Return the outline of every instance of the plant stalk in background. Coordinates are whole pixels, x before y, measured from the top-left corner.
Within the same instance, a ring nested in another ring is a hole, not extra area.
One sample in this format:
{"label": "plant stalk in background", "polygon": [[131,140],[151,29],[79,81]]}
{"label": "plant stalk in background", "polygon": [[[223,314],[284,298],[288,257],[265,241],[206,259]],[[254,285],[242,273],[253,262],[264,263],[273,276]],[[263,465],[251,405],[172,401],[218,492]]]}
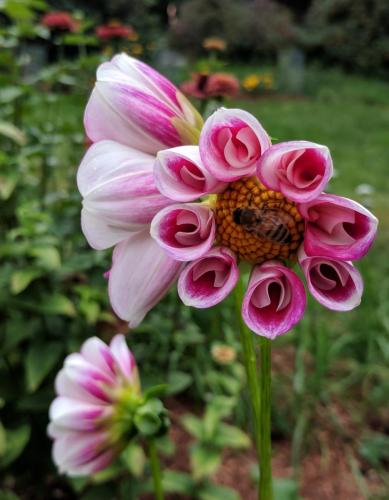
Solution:
{"label": "plant stalk in background", "polygon": [[153,480],[155,499],[158,500],[164,500],[164,497],[162,483],[162,478],[160,464],[158,456],[157,448],[154,439],[150,439],[148,444],[149,452],[149,456],[151,469]]}
{"label": "plant stalk in background", "polygon": [[[259,384],[257,364],[253,334],[244,322],[241,314],[241,310],[245,287],[241,277],[238,281],[235,291],[237,316],[239,323],[240,336],[242,347],[251,404],[252,406],[255,440],[258,463],[260,471],[265,470],[267,475],[262,479],[262,475],[260,472],[260,487],[258,493],[258,499],[268,498],[262,495],[262,489],[266,487],[263,491],[269,490],[266,483],[270,478],[270,492],[271,490],[271,466],[264,464],[261,460],[263,450],[265,445],[266,449],[264,455],[265,459],[270,460],[270,433],[268,439],[265,438],[264,433],[266,431],[270,432],[270,421],[265,420],[270,413],[270,409],[267,410],[262,404],[262,395],[266,396],[264,404],[270,404],[270,380],[267,387],[266,382],[261,380],[261,388]],[[261,363],[261,375],[264,375],[263,367],[266,370],[267,366],[262,367]],[[268,386],[269,390],[265,391]],[[260,339],[265,341],[268,339]],[[270,376],[270,372],[266,375]]]}

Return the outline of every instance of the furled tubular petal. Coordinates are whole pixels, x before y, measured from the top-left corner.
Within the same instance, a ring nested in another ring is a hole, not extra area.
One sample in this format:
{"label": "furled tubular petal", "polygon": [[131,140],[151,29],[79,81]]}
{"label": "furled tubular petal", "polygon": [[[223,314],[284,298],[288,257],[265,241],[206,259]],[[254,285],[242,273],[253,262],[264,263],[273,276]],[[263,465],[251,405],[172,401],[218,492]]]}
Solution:
{"label": "furled tubular petal", "polygon": [[245,322],[250,329],[257,334],[272,339],[289,331],[302,318],[306,303],[306,296],[304,286],[299,277],[290,269],[275,261],[269,261],[254,268],[251,274],[247,290],[242,305],[242,315]]}
{"label": "furled tubular petal", "polygon": [[161,209],[171,204],[170,200],[161,195],[154,182],[153,173],[154,158],[149,155],[112,141],[102,141],[91,146],[85,155],[78,170],[77,180],[79,189],[83,198],[83,207],[81,217],[82,229],[90,245],[97,250],[107,248],[127,238],[129,232],[137,231],[149,224],[156,213]]}
{"label": "furled tubular petal", "polygon": [[129,322],[130,328],[135,328],[143,319],[146,314],[166,293],[179,274],[182,264],[173,259],[151,238],[148,229],[131,234],[127,240],[118,244],[113,253],[113,261],[109,276],[109,295],[111,304],[115,312],[120,318]]}
{"label": "furled tubular petal", "polygon": [[106,139],[111,139],[143,151],[154,154],[161,149],[192,143],[198,134],[202,123],[201,117],[185,97],[178,91],[174,85],[154,70],[143,63],[124,54],[116,55],[111,61],[100,64],[97,72],[97,81],[90,97],[85,111],[84,122],[86,133],[92,142],[96,142]]}
{"label": "furled tubular petal", "polygon": [[207,308],[215,305],[223,300],[231,291],[236,285],[239,275],[235,253],[228,249],[223,247],[214,247],[197,260],[189,264],[182,272],[178,281],[178,294],[185,305],[201,308]]}
{"label": "furled tubular petal", "polygon": [[260,157],[271,145],[270,139],[266,132],[254,116],[244,110],[221,108],[208,118],[201,132],[199,145],[201,158],[208,171],[217,179],[228,182],[236,180],[242,177],[254,174]]}
{"label": "furled tubular petal", "polygon": [[202,256],[210,249],[213,244],[215,236],[215,221],[213,211],[205,205],[193,203],[191,204],[178,204],[172,205],[160,211],[154,218],[151,224],[150,234],[161,247],[173,258],[179,261],[189,261],[194,260]]}
{"label": "furled tubular petal", "polygon": [[332,160],[328,148],[325,146],[306,141],[291,141],[274,145],[263,154],[260,159],[257,168],[257,175],[265,186],[272,190],[279,191],[285,196],[290,199],[297,202],[308,202],[318,197],[327,184],[333,172]]}
{"label": "furled tubular petal", "polygon": [[361,275],[355,267],[349,262],[335,260],[327,257],[308,257],[302,249],[300,249],[299,256],[299,261],[305,276],[309,290],[315,299],[324,306],[331,310],[340,311],[347,311],[355,308],[360,304],[363,291],[363,283]]}
{"label": "furled tubular petal", "polygon": [[330,194],[322,194],[316,199],[308,203],[300,204],[298,208],[306,223],[304,243],[304,250],[308,256],[320,256],[343,260],[357,260],[361,258],[367,253],[373,242],[376,235],[378,222],[375,216],[364,207],[353,200]]}
{"label": "furled tubular petal", "polygon": [[161,193],[172,200],[179,201],[193,201],[206,194],[219,192],[225,188],[226,184],[219,181],[205,169],[200,158],[198,146],[183,146],[158,152],[155,164],[154,173],[155,183]]}

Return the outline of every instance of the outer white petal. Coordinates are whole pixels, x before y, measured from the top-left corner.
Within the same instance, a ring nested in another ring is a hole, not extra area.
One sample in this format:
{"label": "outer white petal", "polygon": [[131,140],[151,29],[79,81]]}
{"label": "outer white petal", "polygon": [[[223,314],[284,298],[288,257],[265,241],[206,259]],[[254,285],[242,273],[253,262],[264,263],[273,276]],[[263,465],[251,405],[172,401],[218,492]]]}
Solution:
{"label": "outer white petal", "polygon": [[131,234],[127,240],[116,246],[113,256],[113,264],[109,276],[109,294],[111,303],[114,310],[119,317],[129,322],[129,327],[134,328],[139,324],[150,309],[164,296],[178,276],[182,264],[170,258],[151,237],[148,230]]}
{"label": "outer white petal", "polygon": [[137,231],[149,224],[153,217],[158,211],[171,203],[167,198],[160,194],[153,180],[153,173],[154,157],[113,141],[102,141],[91,146],[83,158],[79,169],[77,178],[79,190],[83,196],[83,208],[81,216],[81,223],[84,234],[91,246],[97,249],[107,248],[127,238],[129,232]]}

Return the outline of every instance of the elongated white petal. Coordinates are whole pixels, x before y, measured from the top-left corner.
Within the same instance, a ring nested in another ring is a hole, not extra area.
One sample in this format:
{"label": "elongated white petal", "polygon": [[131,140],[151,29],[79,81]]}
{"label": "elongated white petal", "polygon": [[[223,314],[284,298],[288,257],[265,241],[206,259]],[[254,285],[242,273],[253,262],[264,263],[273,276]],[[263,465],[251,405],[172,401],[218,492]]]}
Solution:
{"label": "elongated white petal", "polygon": [[161,209],[169,205],[171,201],[162,195],[155,185],[153,175],[154,157],[112,141],[102,141],[91,146],[83,158],[79,169],[77,178],[79,189],[83,197],[83,208],[81,218],[82,229],[90,245],[97,249],[107,248],[127,238],[130,232],[138,231],[149,224],[156,213]]}
{"label": "elongated white petal", "polygon": [[176,279],[181,268],[181,263],[176,261],[167,255],[165,251],[151,238],[147,229],[140,232],[131,234],[127,240],[116,246],[113,256],[113,264],[109,276],[109,294],[112,307],[120,318],[128,321],[131,328],[136,327],[142,320],[146,314],[166,293]]}

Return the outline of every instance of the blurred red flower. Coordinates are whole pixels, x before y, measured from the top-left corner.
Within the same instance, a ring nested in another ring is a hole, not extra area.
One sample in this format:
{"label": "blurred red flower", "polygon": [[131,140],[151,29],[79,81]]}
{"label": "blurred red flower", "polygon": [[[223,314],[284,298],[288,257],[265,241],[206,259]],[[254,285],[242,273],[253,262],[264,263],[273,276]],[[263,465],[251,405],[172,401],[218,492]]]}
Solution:
{"label": "blurred red flower", "polygon": [[117,22],[110,22],[110,23],[103,25],[97,27],[95,31],[97,36],[100,40],[107,41],[116,38],[127,38],[131,37],[134,33],[133,27],[123,25]]}
{"label": "blurred red flower", "polygon": [[206,99],[212,97],[233,97],[237,95],[239,91],[239,82],[233,75],[225,73],[214,73],[212,74],[192,73],[192,79],[183,83],[180,88],[187,95],[202,99]]}
{"label": "blurred red flower", "polygon": [[75,20],[71,14],[65,11],[53,11],[44,15],[41,20],[41,24],[52,30],[58,29],[56,30],[68,31],[73,32],[77,30],[79,26],[79,22]]}

